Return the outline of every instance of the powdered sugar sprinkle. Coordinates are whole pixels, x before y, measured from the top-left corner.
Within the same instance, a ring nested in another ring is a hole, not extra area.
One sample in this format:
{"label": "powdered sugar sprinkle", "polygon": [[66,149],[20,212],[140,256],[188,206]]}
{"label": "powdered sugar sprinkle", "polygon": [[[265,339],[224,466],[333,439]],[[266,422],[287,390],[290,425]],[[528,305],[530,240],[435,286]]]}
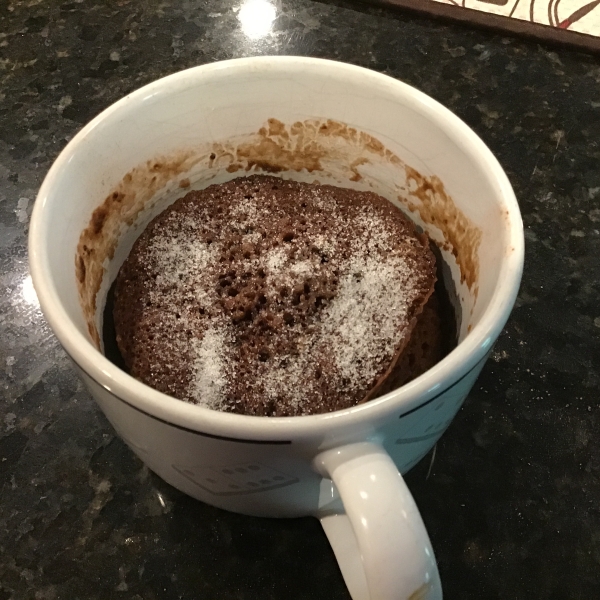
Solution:
{"label": "powdered sugar sprinkle", "polygon": [[193,341],[192,346],[194,353],[194,359],[192,367],[193,378],[190,387],[190,394],[198,403],[212,409],[219,409],[222,404],[227,383],[229,365],[227,354],[227,350],[232,340],[226,326],[213,322],[204,333],[202,339]]}

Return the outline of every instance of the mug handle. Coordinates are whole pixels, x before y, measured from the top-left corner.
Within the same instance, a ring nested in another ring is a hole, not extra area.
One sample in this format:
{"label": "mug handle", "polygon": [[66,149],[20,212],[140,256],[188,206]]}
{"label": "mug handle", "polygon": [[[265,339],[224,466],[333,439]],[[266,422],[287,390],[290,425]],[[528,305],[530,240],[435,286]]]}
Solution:
{"label": "mug handle", "polygon": [[324,451],[314,459],[313,465],[320,474],[333,481],[343,503],[343,509],[324,510],[317,514],[332,547],[351,596],[353,600],[442,600],[442,592],[440,579],[432,547],[426,529],[414,500],[400,473],[388,454],[380,445],[369,442],[360,442]]}

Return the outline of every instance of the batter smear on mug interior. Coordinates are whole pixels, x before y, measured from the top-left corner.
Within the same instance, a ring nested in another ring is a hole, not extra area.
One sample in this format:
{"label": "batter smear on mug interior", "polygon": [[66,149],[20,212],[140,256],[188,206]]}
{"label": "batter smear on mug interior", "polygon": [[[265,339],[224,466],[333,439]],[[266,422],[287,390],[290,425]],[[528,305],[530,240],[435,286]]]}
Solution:
{"label": "batter smear on mug interior", "polygon": [[425,371],[441,358],[442,350],[438,307],[434,287],[437,269],[427,236],[416,233],[414,225],[395,206],[373,193],[282,180],[274,177],[252,176],[188,193],[152,221],[136,242],[116,279],[114,313],[117,343],[130,374],[170,396],[218,410],[254,415],[283,416],[316,414],[350,407],[390,390]]}

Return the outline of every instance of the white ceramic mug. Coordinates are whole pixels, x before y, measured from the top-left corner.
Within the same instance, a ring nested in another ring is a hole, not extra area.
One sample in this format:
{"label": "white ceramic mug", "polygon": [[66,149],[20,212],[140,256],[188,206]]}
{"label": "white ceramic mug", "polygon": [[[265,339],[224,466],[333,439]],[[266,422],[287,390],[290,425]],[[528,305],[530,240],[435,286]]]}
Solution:
{"label": "white ceramic mug", "polygon": [[[30,262],[34,285],[44,314],[114,428],[146,465],[179,490],[210,504],[244,514],[277,517],[313,515],[321,520],[354,600],[439,599],[442,595],[435,558],[422,519],[401,476],[427,453],[450,423],[478,375],[513,306],[521,276],[523,260],[523,230],[517,203],[505,173],[485,145],[463,122],[429,97],[394,79],[358,67],[322,60],[292,57],[260,57],[211,64],[184,71],[145,86],[104,111],[73,138],[48,173],[35,203],[30,230]],[[167,397],[128,376],[103,356],[99,333],[107,289],[136,236],[152,216],[190,187],[200,187],[261,169],[291,178],[374,190],[401,206],[439,244],[462,307],[458,346],[435,367],[398,390],[354,408],[323,415],[287,418],[254,417],[216,412]]]}

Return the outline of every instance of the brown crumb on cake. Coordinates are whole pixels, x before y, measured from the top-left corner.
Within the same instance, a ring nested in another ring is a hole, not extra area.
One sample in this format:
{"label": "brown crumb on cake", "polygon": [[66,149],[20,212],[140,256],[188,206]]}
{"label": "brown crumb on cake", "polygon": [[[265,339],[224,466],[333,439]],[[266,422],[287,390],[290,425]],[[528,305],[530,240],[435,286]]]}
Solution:
{"label": "brown crumb on cake", "polygon": [[431,362],[436,342],[434,299],[428,304],[435,282],[435,261],[426,237],[417,234],[412,223],[394,205],[373,193],[286,181],[274,177],[252,176],[187,194],[152,221],[137,241],[117,276],[114,313],[118,345],[130,373],[150,386],[177,398],[220,410],[255,415],[285,416],[320,413],[350,407],[389,389],[391,381],[403,382],[421,366]]}

